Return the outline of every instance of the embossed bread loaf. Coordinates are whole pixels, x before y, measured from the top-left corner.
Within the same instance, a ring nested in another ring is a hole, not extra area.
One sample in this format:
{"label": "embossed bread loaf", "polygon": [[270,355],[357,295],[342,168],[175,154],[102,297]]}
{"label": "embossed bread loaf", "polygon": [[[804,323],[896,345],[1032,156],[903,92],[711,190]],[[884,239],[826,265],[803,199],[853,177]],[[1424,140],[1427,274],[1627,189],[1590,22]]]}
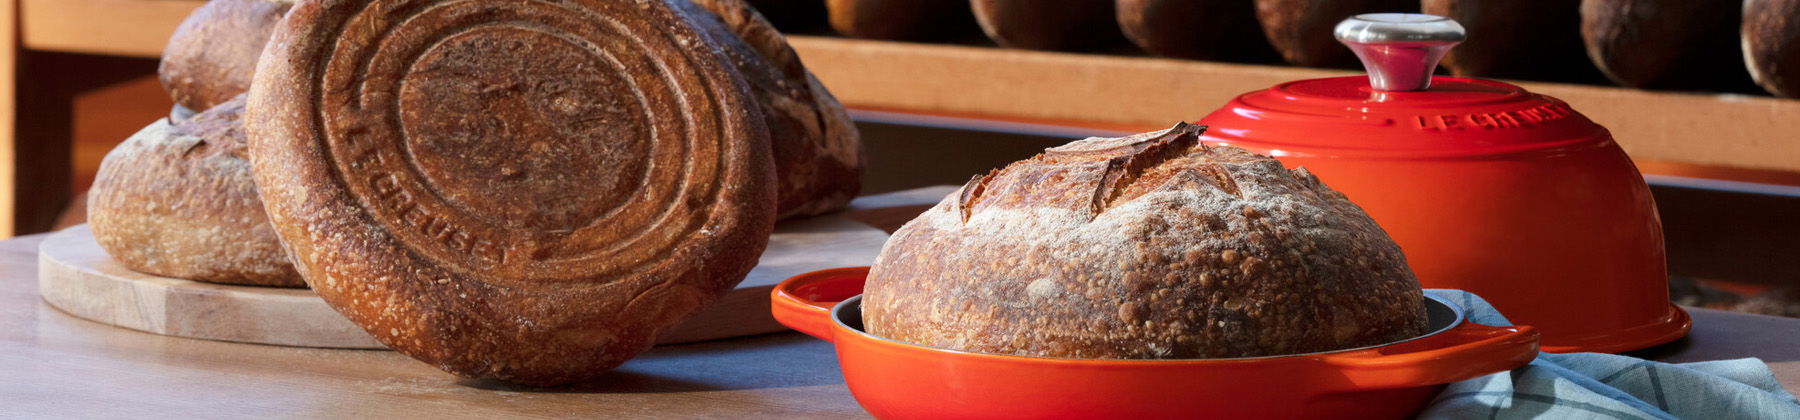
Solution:
{"label": "embossed bread loaf", "polygon": [[742,280],[761,254],[772,231],[776,201],[767,129],[754,97],[712,34],[729,32],[687,0],[519,2],[318,0],[300,2],[275,31],[256,74],[249,102],[252,165],[272,222],[308,282],[327,303],[395,350],[462,376],[545,386],[591,380],[650,347],[654,338]]}
{"label": "embossed bread loaf", "polygon": [[176,29],[165,48],[159,70],[160,81],[176,103],[191,110],[203,111],[245,93],[249,87],[256,63],[273,27],[293,5],[293,0],[211,0],[200,6]]}
{"label": "embossed bread loaf", "polygon": [[88,221],[98,242],[115,261],[131,269],[155,275],[220,283],[293,287],[306,286],[289,261],[267,219],[252,180],[240,118],[245,107],[241,96],[181,122],[157,121],[131,137],[105,156],[89,194]]}
{"label": "embossed bread loaf", "polygon": [[1208,147],[1196,143],[1201,128],[1184,124],[1169,130],[1116,138],[1092,138],[1067,144],[976,178],[894,234],[874,264],[864,293],[864,320],[872,334],[918,344],[966,351],[1048,357],[1143,359],[1238,357],[1303,353],[1381,344],[1419,336],[1426,326],[1421,290],[1398,247],[1362,210],[1303,170],[1285,170],[1278,161],[1233,147]]}
{"label": "embossed bread loaf", "polygon": [[692,0],[716,15],[732,33],[720,34],[723,50],[746,79],[761,105],[769,130],[778,182],[778,218],[821,214],[844,207],[859,192],[864,160],[859,134],[842,106],[805,67],[781,34],[743,0]]}

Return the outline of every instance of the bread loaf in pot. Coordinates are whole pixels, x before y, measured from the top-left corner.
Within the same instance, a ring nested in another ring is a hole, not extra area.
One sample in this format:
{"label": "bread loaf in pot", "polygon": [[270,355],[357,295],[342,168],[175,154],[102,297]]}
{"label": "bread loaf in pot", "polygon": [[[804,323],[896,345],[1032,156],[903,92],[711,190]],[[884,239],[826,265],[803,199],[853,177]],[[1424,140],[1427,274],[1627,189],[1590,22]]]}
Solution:
{"label": "bread loaf in pot", "polygon": [[1116,138],[1092,138],[1049,149],[1037,156],[978,177],[896,232],[872,267],[865,290],[863,316],[870,333],[906,342],[963,351],[1045,357],[1143,359],[1221,358],[1294,354],[1378,345],[1420,336],[1426,327],[1422,293],[1399,248],[1363,211],[1303,169],[1287,170],[1276,160],[1232,147],[1209,147],[1198,142],[1199,127],[1183,124],[1169,130]]}
{"label": "bread loaf in pot", "polygon": [[175,103],[190,110],[204,111],[248,91],[256,64],[274,26],[293,5],[293,0],[211,0],[200,6],[175,30],[164,50],[159,70],[159,79]]}
{"label": "bread loaf in pot", "polygon": [[157,121],[131,137],[105,156],[89,194],[88,221],[99,244],[115,261],[132,270],[162,276],[218,283],[292,287],[306,286],[289,261],[265,215],[252,178],[240,119],[245,106],[241,96],[181,122]]}

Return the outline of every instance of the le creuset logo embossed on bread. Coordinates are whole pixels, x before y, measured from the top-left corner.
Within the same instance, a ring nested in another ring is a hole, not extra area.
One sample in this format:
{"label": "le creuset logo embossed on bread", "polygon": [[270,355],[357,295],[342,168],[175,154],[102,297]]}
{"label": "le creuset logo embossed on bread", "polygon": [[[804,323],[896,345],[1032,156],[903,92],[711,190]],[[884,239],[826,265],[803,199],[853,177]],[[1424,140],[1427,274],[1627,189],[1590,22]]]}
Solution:
{"label": "le creuset logo embossed on bread", "polygon": [[[377,2],[366,5],[345,26],[386,26],[386,30],[349,31],[314,74],[320,85],[314,106],[328,153],[344,186],[389,233],[422,256],[505,282],[523,278],[541,282],[546,272],[568,273],[557,278],[588,279],[634,271],[657,260],[690,235],[669,234],[669,224],[694,235],[705,231],[707,207],[718,199],[723,161],[687,157],[716,155],[726,140],[716,105],[683,100],[685,91],[704,88],[699,70],[685,56],[649,53],[655,48],[683,50],[683,41],[666,36],[635,36],[660,30],[606,17],[606,11],[546,2],[502,3],[449,7],[450,1],[411,6]],[[695,108],[692,117],[679,117],[678,105]]]}

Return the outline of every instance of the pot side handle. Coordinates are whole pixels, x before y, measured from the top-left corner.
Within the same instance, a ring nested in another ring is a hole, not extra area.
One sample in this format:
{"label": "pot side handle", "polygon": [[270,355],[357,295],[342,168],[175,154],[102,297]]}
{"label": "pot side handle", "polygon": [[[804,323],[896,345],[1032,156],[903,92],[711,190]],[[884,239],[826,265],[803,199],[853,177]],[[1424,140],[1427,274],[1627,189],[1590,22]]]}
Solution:
{"label": "pot side handle", "polygon": [[1362,390],[1427,386],[1451,383],[1517,368],[1527,364],[1538,355],[1539,333],[1531,326],[1494,327],[1470,322],[1465,322],[1449,330],[1423,338],[1367,350],[1323,355],[1320,360],[1339,368],[1350,390]]}
{"label": "pot side handle", "polygon": [[775,319],[784,326],[826,341],[832,341],[832,330],[831,309],[839,302],[861,294],[869,270],[867,266],[828,269],[805,273],[783,281],[771,291],[771,312]]}

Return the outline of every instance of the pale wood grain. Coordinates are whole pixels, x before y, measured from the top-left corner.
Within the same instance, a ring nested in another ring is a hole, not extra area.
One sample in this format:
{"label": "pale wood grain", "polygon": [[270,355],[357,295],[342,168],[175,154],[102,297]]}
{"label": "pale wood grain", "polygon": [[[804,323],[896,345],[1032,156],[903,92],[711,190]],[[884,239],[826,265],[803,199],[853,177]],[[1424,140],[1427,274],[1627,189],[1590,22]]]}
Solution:
{"label": "pale wood grain", "polygon": [[[85,224],[50,235],[40,246],[38,288],[44,300],[64,312],[98,322],[162,335],[251,343],[327,348],[386,349],[382,344],[339,314],[309,290],[214,284],[137,273],[113,261],[95,240]],[[757,266],[731,291],[658,339],[661,344],[692,342],[770,333],[785,330],[770,314],[769,294],[775,284],[794,276],[819,269],[870,265],[889,235],[880,229],[849,219],[846,212],[780,222]],[[864,199],[887,203],[917,202],[916,193]]]}

